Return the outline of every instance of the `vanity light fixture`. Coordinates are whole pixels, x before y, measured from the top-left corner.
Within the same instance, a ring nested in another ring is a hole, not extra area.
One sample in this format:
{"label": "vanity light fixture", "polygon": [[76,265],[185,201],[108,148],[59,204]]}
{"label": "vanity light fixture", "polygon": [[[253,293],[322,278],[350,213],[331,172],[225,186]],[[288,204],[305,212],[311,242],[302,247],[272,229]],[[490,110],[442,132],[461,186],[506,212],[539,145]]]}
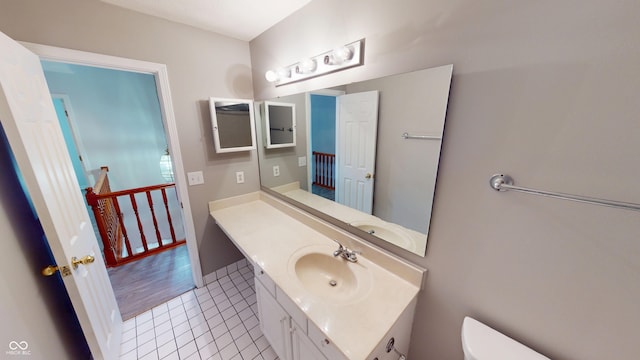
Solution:
{"label": "vanity light fixture", "polygon": [[362,39],[309,58],[300,61],[291,65],[273,70],[268,70],[265,74],[265,78],[270,82],[275,83],[275,87],[300,81],[362,65],[364,62],[364,53],[363,51],[364,39]]}

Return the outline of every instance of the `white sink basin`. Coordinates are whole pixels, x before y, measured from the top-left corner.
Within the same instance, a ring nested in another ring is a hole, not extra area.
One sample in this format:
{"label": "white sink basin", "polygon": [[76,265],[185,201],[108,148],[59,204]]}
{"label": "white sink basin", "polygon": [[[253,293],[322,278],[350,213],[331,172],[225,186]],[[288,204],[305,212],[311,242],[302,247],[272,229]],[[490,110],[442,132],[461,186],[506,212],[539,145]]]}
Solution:
{"label": "white sink basin", "polygon": [[400,229],[396,229],[391,225],[379,224],[374,222],[360,221],[352,222],[351,225],[371,234],[410,251],[415,250],[415,243],[410,236],[406,234]]}
{"label": "white sink basin", "polygon": [[334,257],[332,248],[320,245],[303,248],[292,255],[290,262],[290,269],[295,273],[295,277],[303,288],[313,295],[329,301],[344,303],[358,300],[367,295],[371,287],[371,275],[366,267],[360,262],[352,263],[340,257]]}

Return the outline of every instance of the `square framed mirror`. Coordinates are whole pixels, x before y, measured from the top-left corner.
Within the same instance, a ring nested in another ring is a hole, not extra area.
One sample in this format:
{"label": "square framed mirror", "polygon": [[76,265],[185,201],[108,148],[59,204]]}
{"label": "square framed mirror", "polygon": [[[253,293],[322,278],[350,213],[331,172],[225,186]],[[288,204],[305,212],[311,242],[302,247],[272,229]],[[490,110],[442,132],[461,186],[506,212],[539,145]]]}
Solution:
{"label": "square framed mirror", "polygon": [[212,123],[214,141],[216,152],[221,153],[247,151],[256,149],[255,123],[253,101],[245,99],[227,99],[210,97],[210,108]]}
{"label": "square framed mirror", "polygon": [[264,101],[265,137],[265,147],[268,149],[290,147],[296,147],[296,127],[295,104],[291,103],[274,102],[270,101]]}

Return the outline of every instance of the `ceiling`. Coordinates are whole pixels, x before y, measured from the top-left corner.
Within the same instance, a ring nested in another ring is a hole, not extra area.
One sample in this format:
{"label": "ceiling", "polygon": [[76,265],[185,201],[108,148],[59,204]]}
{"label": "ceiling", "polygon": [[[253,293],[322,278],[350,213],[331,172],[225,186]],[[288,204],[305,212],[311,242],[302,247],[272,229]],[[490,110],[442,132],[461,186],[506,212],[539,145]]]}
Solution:
{"label": "ceiling", "polygon": [[245,41],[250,41],[272,26],[310,2],[312,0],[100,0],[104,2],[142,13],[189,25]]}

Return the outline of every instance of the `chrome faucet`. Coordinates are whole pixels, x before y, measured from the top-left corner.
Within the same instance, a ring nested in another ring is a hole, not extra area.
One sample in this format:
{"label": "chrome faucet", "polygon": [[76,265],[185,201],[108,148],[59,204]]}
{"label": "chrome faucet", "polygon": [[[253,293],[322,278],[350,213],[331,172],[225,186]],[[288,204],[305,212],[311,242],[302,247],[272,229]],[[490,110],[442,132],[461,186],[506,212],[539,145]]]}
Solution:
{"label": "chrome faucet", "polygon": [[339,244],[339,248],[337,250],[333,252],[333,256],[335,257],[340,256],[350,262],[354,263],[358,261],[357,256],[357,254],[361,254],[363,252],[359,251],[351,250],[343,246],[342,244],[338,243]]}

